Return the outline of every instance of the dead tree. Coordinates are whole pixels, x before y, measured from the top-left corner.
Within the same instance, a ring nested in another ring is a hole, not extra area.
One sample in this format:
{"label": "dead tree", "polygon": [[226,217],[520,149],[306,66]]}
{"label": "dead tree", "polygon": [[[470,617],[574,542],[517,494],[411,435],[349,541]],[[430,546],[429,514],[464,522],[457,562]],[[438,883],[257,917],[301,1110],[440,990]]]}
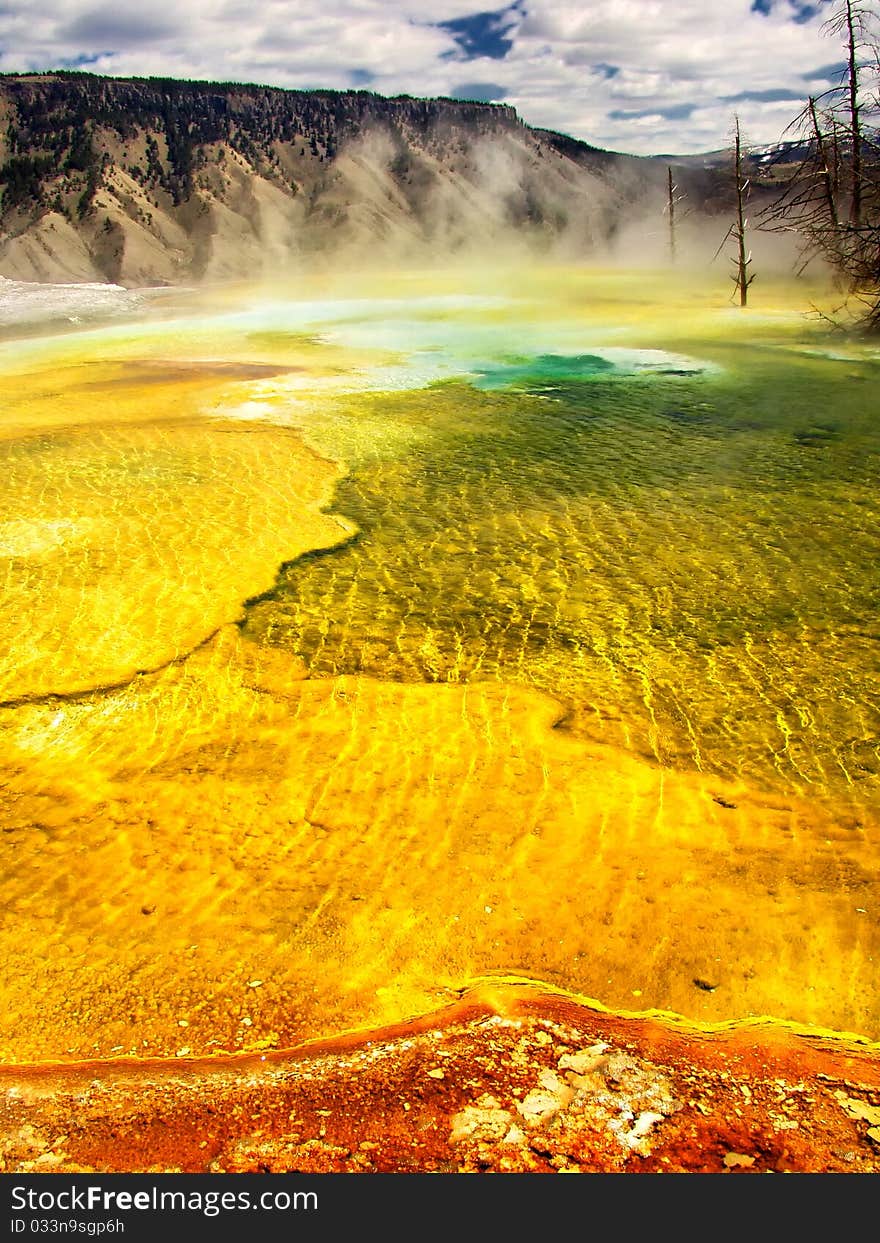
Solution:
{"label": "dead tree", "polygon": [[748,300],[748,290],[755,277],[748,271],[752,260],[747,245],[748,220],[745,214],[745,209],[750,181],[744,174],[744,166],[739,118],[735,117],[733,163],[735,206],[735,217],[719,247],[715,254],[716,259],[728,240],[733,239],[736,249],[733,259],[735,271],[733,277],[736,296],[738,292],[740,306],[746,307]]}
{"label": "dead tree", "polygon": [[670,262],[674,265],[676,258],[675,217],[675,188],[673,180],[672,166],[667,166],[668,182],[667,210],[668,218],[669,242],[669,248]]}
{"label": "dead tree", "polygon": [[668,231],[669,258],[672,265],[676,263],[677,253],[677,238],[676,234],[677,216],[676,210],[679,204],[685,200],[685,195],[679,193],[679,186],[674,182],[672,166],[667,166],[667,197],[666,208]]}
{"label": "dead tree", "polygon": [[735,150],[734,155],[736,206],[736,220],[733,229],[737,250],[735,262],[736,266],[736,273],[734,277],[735,287],[739,292],[740,306],[747,306],[748,289],[755,276],[748,274],[748,268],[751,263],[751,254],[747,254],[746,241],[746,231],[748,223],[744,214],[744,204],[750,180],[744,178],[740,129],[738,117],[735,126]]}
{"label": "dead tree", "polygon": [[850,222],[857,230],[861,224],[863,188],[862,154],[863,140],[859,92],[858,35],[864,26],[867,15],[867,6],[858,5],[851,0],[844,0],[843,5],[826,23],[826,29],[831,34],[845,34],[847,49],[847,104],[849,116],[850,174],[851,183]]}
{"label": "dead tree", "polygon": [[821,182],[825,210],[829,226],[833,233],[839,233],[839,222],[837,206],[837,192],[836,185],[840,183],[829,160],[826,141],[819,123],[815,98],[811,97],[808,104],[808,108],[818,160],[818,172]]}
{"label": "dead tree", "polygon": [[860,317],[868,328],[880,330],[880,152],[878,122],[880,115],[880,17],[877,6],[855,0],[841,0],[823,30],[840,38],[846,49],[846,65],[840,83],[810,100],[786,132],[794,137],[801,156],[788,170],[777,198],[758,216],[758,227],[770,231],[795,233],[801,242],[802,268],[818,256],[830,265],[846,295],[860,301],[866,309]]}

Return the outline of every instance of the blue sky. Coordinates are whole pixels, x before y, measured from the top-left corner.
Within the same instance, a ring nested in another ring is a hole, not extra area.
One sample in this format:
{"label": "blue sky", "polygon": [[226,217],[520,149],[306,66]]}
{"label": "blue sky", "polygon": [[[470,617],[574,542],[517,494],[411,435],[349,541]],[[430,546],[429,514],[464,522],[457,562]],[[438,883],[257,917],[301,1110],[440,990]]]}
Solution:
{"label": "blue sky", "polygon": [[835,5],[827,0],[521,0],[493,9],[468,0],[156,0],[147,5],[115,0],[0,0],[0,69],[11,72],[76,66],[103,74],[235,80],[298,88],[366,88],[382,94],[440,95],[502,101],[513,105],[527,124],[555,129],[604,147],[644,154],[712,150],[728,144],[735,111],[747,138],[755,144],[776,141],[810,94],[826,89],[843,58],[841,46],[820,29]]}

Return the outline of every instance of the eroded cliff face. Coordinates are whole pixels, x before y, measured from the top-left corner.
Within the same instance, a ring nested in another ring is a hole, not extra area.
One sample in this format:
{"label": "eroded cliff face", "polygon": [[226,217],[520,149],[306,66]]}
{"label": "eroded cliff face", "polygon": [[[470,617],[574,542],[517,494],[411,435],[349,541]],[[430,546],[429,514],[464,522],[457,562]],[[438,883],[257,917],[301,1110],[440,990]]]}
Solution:
{"label": "eroded cliff face", "polygon": [[283,274],[304,264],[444,261],[474,255],[586,256],[606,253],[622,223],[662,207],[665,164],[602,151],[558,134],[527,128],[510,107],[447,100],[385,99],[366,92],[297,92],[264,87],[154,80],[116,80],[75,73],[0,77],[0,275],[27,280],[108,280],[132,286]]}

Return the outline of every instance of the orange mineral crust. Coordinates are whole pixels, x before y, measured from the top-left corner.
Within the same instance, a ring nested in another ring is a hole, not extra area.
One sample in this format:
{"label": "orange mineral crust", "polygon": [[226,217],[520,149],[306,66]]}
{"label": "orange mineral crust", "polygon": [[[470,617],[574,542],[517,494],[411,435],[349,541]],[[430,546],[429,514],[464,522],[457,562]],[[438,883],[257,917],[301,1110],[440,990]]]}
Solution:
{"label": "orange mineral crust", "polygon": [[451,1008],[392,1027],[268,1054],[198,1060],[112,1061],[1,1067],[0,1168],[8,1172],[285,1172],[784,1173],[880,1173],[880,1060],[878,1047],[762,1022],[701,1030],[662,1016],[621,1017],[525,986],[500,984],[476,989]]}

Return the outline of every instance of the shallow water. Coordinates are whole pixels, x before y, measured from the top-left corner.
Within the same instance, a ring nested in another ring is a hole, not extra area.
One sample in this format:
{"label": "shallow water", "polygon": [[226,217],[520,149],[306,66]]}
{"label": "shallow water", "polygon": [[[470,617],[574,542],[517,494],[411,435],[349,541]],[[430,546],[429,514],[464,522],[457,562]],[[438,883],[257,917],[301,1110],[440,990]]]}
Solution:
{"label": "shallow water", "polygon": [[773,286],[743,315],[705,286],[621,273],[548,272],[502,278],[400,277],[347,290],[227,291],[208,310],[194,298],[147,321],[4,347],[2,441],[10,486],[0,521],[4,767],[0,945],[9,1018],[0,1049],[4,1058],[272,1046],[428,1009],[478,976],[544,980],[618,1008],[669,1010],[701,1022],[760,1015],[878,1038],[878,798],[880,706],[877,350],[837,339],[800,312],[818,291]]}

